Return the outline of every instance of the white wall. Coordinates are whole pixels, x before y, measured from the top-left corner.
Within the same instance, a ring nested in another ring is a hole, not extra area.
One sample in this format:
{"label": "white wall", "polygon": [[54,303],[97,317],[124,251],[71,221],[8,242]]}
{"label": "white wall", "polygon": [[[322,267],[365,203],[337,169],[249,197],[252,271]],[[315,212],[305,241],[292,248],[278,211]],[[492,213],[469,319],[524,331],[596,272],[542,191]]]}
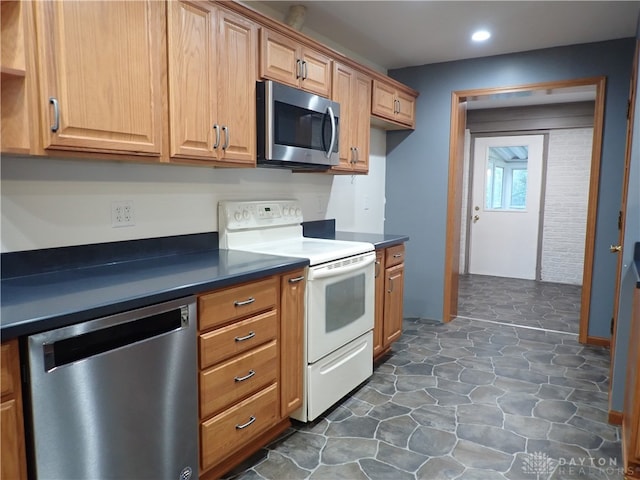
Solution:
{"label": "white wall", "polygon": [[549,134],[549,144],[548,149],[541,260],[541,279],[545,281],[581,285],[582,281],[588,200],[593,128],[578,128],[580,129],[551,130]]}
{"label": "white wall", "polygon": [[[338,230],[382,233],[384,228],[384,199],[386,136],[384,131],[371,129],[370,173],[366,176],[338,176],[316,173],[292,173],[287,170],[259,169],[222,169],[167,165],[132,164],[120,162],[42,158],[3,157],[0,161],[1,193],[1,251],[6,252],[195,233],[217,231],[217,202],[222,199],[263,199],[296,198],[302,201],[304,221],[335,218]],[[135,226],[116,228],[111,227],[111,202],[133,200]]]}

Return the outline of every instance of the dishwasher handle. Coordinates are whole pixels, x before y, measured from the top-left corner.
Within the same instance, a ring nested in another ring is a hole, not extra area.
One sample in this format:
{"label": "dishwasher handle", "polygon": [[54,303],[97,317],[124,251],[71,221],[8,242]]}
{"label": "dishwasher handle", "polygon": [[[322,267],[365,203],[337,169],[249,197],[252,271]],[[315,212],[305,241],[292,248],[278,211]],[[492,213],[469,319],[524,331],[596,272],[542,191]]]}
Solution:
{"label": "dishwasher handle", "polygon": [[79,333],[42,343],[44,358],[44,370],[49,373],[59,367],[83,360],[104,353],[148,340],[167,333],[187,328],[190,321],[189,305],[185,304],[161,311],[156,311],[155,307],[150,307],[145,317],[145,309],[137,310],[114,316],[113,318],[122,317],[120,322],[106,326],[100,325],[102,319],[86,322],[90,325],[95,322],[96,328],[85,328]]}

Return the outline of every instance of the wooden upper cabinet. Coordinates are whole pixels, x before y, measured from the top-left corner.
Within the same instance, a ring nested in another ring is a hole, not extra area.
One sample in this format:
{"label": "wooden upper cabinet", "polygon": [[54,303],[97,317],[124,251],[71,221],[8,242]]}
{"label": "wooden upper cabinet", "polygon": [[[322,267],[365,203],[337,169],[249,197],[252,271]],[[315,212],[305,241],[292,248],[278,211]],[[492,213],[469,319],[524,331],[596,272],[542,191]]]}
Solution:
{"label": "wooden upper cabinet", "polygon": [[163,80],[166,61],[165,34],[165,3],[151,0],[133,2],[115,1],[49,1],[35,2],[37,47],[40,81],[39,96],[41,119],[42,141],[44,148],[53,149],[152,155],[161,155],[164,84]]}
{"label": "wooden upper cabinet", "polygon": [[205,2],[177,2],[169,2],[168,18],[169,28],[169,67],[170,139],[172,157],[211,160],[221,164],[255,165],[256,151],[256,131],[255,82],[257,78],[257,25],[238,15]]}
{"label": "wooden upper cabinet", "polygon": [[339,152],[340,164],[332,169],[336,172],[355,173],[368,173],[369,160],[370,126],[371,94],[371,79],[366,75],[348,66],[334,62],[333,85],[333,92],[332,99],[340,104],[340,133]]}
{"label": "wooden upper cabinet", "polygon": [[190,3],[179,1],[168,2],[168,61],[170,125],[170,149],[172,157],[177,156],[193,158],[216,159],[216,153],[213,147],[215,136],[213,125],[215,116],[217,95],[215,91],[215,59],[216,9],[208,3]]}
{"label": "wooden upper cabinet", "polygon": [[[404,127],[415,128],[415,108],[416,96],[409,92],[396,87],[389,83],[382,82],[377,79],[373,81],[373,88],[371,110],[372,115],[392,122],[402,128]],[[393,129],[392,125],[387,128]]]}
{"label": "wooden upper cabinet", "polygon": [[230,161],[254,166],[256,162],[256,91],[258,47],[258,28],[256,24],[236,14],[220,9],[218,31],[219,38],[218,51],[218,89],[218,122],[223,126],[221,134],[222,156],[227,164]]}
{"label": "wooden upper cabinet", "polygon": [[329,98],[331,93],[331,58],[311,48],[301,45],[294,40],[266,28],[262,28],[260,40],[260,74],[261,78],[269,79],[296,87]]}

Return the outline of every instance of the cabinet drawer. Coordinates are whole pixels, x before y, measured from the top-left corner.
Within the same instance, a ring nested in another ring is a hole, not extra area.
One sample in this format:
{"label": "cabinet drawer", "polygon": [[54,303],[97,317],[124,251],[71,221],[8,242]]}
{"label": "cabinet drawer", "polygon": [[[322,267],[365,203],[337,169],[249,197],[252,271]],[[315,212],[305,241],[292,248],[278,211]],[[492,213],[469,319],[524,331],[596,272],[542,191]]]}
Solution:
{"label": "cabinet drawer", "polygon": [[14,389],[14,383],[18,380],[13,378],[13,368],[12,368],[14,357],[17,358],[17,349],[14,353],[14,347],[15,343],[3,343],[0,348],[0,394],[3,396],[13,393]]}
{"label": "cabinet drawer", "polygon": [[201,373],[200,378],[200,409],[201,417],[204,418],[275,381],[277,377],[278,357],[277,342],[274,340],[267,344]]}
{"label": "cabinet drawer", "polygon": [[404,244],[394,246],[386,248],[385,268],[387,268],[404,262],[405,248]]}
{"label": "cabinet drawer", "polygon": [[215,330],[211,332],[199,335],[200,368],[204,369],[226,359],[249,350],[277,337],[278,321],[277,311],[272,310]]}
{"label": "cabinet drawer", "polygon": [[221,325],[230,321],[275,307],[278,299],[278,284],[276,276],[268,279],[225,289],[208,294],[203,295],[198,298],[199,318],[199,326],[201,330]]}
{"label": "cabinet drawer", "polygon": [[201,424],[201,466],[203,471],[213,466],[257,436],[261,432],[274,425],[278,420],[278,384],[273,384],[230,409]]}

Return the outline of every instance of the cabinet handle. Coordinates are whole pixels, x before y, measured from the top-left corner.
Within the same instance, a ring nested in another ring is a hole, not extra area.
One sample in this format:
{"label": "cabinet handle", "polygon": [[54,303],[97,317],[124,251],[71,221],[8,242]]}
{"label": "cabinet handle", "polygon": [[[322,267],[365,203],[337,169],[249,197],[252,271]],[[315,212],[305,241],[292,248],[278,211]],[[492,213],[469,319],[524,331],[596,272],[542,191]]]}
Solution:
{"label": "cabinet handle", "polygon": [[213,127],[214,131],[215,129],[216,138],[215,142],[213,146],[214,149],[217,149],[220,143],[220,127],[218,124],[214,124]]}
{"label": "cabinet handle", "polygon": [[354,147],[350,147],[351,155],[351,157],[349,161],[352,165],[354,162],[355,155],[355,151]]}
{"label": "cabinet handle", "polygon": [[378,277],[380,273],[380,268],[381,264],[379,260],[376,260],[375,263],[375,278],[379,278]]}
{"label": "cabinet handle", "polygon": [[225,136],[225,142],[223,146],[222,147],[223,150],[226,150],[228,148],[229,144],[229,128],[225,125],[226,126],[222,126],[222,131],[224,132]]}
{"label": "cabinet handle", "polygon": [[234,379],[235,382],[241,382],[247,380],[255,375],[257,373],[253,370],[250,370],[247,375],[246,375],[242,377],[237,377],[237,375]]}
{"label": "cabinet handle", "polygon": [[234,427],[238,430],[244,429],[245,428],[249,426],[256,421],[256,417],[255,416],[251,416],[249,420],[249,421],[244,424],[240,425],[238,424]]}
{"label": "cabinet handle", "polygon": [[246,336],[239,337],[235,337],[235,342],[240,342],[248,340],[256,336],[255,332],[254,331],[250,331]]}
{"label": "cabinet handle", "polygon": [[250,298],[244,301],[236,301],[234,302],[234,306],[238,307],[240,306],[244,306],[255,302],[255,298],[254,297],[250,297]]}
{"label": "cabinet handle", "polygon": [[400,114],[401,112],[401,103],[398,99],[397,102],[398,106],[397,113]]}
{"label": "cabinet handle", "polygon": [[359,161],[359,149],[358,147],[354,147],[354,150],[356,154],[354,163],[358,163]]}
{"label": "cabinet handle", "polygon": [[289,279],[288,282],[291,284],[297,283],[303,280],[304,280],[305,276],[303,276],[305,275]]}
{"label": "cabinet handle", "polygon": [[55,133],[59,130],[59,124],[60,116],[59,105],[58,100],[54,97],[50,97],[49,99],[49,103],[53,105],[54,113],[54,123],[51,127],[51,131]]}
{"label": "cabinet handle", "polygon": [[400,258],[404,255],[401,253],[397,253],[399,254],[395,254],[394,253],[393,258]]}
{"label": "cabinet handle", "polygon": [[300,78],[302,75],[302,63],[300,59],[296,60],[296,79],[300,79]]}
{"label": "cabinet handle", "polygon": [[387,290],[388,293],[392,293],[394,289],[394,284],[393,279],[394,278],[390,277],[389,278],[390,285],[389,290]]}
{"label": "cabinet handle", "polygon": [[304,61],[302,62],[303,74],[302,76],[303,80],[306,80],[308,76],[307,73],[307,63],[308,62]]}

